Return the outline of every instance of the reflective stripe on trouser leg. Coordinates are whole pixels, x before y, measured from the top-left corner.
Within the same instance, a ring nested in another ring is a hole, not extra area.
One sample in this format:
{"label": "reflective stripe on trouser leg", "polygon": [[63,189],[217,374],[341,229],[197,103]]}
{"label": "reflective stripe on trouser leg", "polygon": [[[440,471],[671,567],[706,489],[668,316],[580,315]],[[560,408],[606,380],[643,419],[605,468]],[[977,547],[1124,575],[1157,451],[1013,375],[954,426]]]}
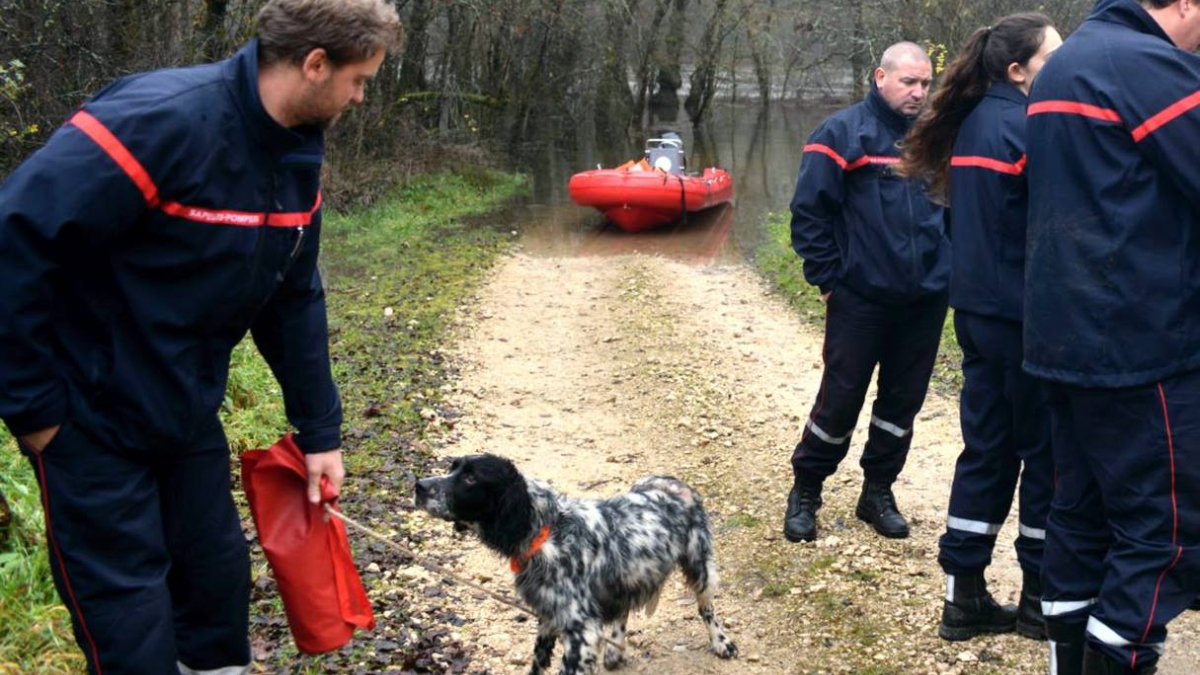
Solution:
{"label": "reflective stripe on trouser leg", "polygon": [[810,418],[806,425],[806,429],[810,431],[824,442],[833,445],[842,445],[847,443],[852,439],[853,431],[841,436],[834,436],[825,431]]}
{"label": "reflective stripe on trouser leg", "polygon": [[870,423],[875,427],[880,429],[898,438],[902,439],[908,437],[912,432],[911,428],[906,429],[873,415]]}
{"label": "reflective stripe on trouser leg", "polygon": [[1119,648],[1140,647],[1150,649],[1161,655],[1164,649],[1164,643],[1139,643],[1124,638],[1103,622],[1093,616],[1089,618],[1087,625],[1087,633],[1096,640],[1112,647]]}
{"label": "reflective stripe on trouser leg", "polygon": [[1019,534],[1022,536],[1043,541],[1046,539],[1046,529],[1034,528],[1021,523],[1019,526]]}
{"label": "reflective stripe on trouser leg", "polygon": [[1043,600],[1041,603],[1043,615],[1048,618],[1060,617],[1088,609],[1097,603],[1097,598],[1082,600],[1061,600],[1049,601]]}
{"label": "reflective stripe on trouser leg", "polygon": [[953,516],[949,516],[947,523],[948,528],[976,534],[994,536],[1002,529],[1002,523],[992,523]]}

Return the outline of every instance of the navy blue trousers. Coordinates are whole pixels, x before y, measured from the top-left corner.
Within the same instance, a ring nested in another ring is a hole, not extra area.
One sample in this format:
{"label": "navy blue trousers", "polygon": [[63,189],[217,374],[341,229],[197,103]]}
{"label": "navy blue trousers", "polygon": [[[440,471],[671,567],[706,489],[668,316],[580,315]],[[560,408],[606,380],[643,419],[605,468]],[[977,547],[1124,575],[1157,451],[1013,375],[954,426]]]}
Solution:
{"label": "navy blue trousers", "polygon": [[229,451],[221,428],[214,420],[211,431],[192,448],[164,448],[152,454],[105,447],[84,429],[67,422],[40,455],[21,448],[37,474],[42,493],[50,560],[55,585],[72,618],[76,641],[87,657],[89,675],[159,675],[179,673],[180,662],[194,673],[248,665],[251,659],[248,637],[249,575],[248,549],[231,492]]}
{"label": "navy blue trousers", "polygon": [[1015,545],[1019,563],[1023,570],[1040,576],[1046,531],[1045,524],[1053,491],[1053,460],[1050,448],[1050,422],[1044,384],[1022,371],[1023,348],[1021,323],[959,311],[955,313],[956,336],[963,352],[964,384],[960,401],[960,416],[964,447],[957,461],[951,492],[947,530],[940,540],[939,563],[948,575],[980,574],[990,563],[997,536],[1009,512],[1019,480],[1019,532]]}
{"label": "navy blue trousers", "polygon": [[1200,593],[1200,372],[1191,372],[1151,385],[1119,389],[1091,389],[1052,384],[1051,409],[1057,485],[1049,516],[1043,571],[1043,609],[1049,623],[1086,625],[1089,642],[1113,658],[1135,667],[1153,664],[1161,654],[1169,621],[1187,609]]}
{"label": "navy blue trousers", "polygon": [[875,369],[879,366],[878,385],[868,439],[860,463],[867,480],[891,484],[903,469],[912,440],[913,421],[923,405],[934,366],[948,307],[947,294],[940,294],[906,306],[887,306],[872,301],[840,285],[828,299],[824,348],[824,370],[821,389],[792,460],[796,480],[815,485],[834,473],[849,450],[851,438]]}

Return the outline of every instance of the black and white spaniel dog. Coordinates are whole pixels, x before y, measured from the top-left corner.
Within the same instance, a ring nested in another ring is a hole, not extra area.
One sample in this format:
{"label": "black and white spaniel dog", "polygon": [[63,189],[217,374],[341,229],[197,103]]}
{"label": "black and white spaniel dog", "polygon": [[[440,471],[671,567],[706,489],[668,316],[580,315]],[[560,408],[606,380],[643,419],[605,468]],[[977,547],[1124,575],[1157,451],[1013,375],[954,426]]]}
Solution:
{"label": "black and white spaniel dog", "polygon": [[[510,558],[518,593],[540,619],[530,675],[540,675],[548,670],[557,637],[564,638],[561,675],[590,675],[595,672],[601,638],[609,626],[609,640],[624,647],[628,614],[641,608],[652,614],[669,574],[678,566],[698,601],[699,614],[707,626],[712,650],[721,658],[734,658],[738,650],[715,615],[712,599],[717,581],[711,527],[699,494],[685,483],[670,477],[652,476],[638,481],[629,492],[607,500],[576,500],[560,494],[544,483],[524,478],[510,461],[488,454],[454,460],[449,475],[416,481],[416,506],[437,517],[471,526],[490,549]],[[623,653],[609,644],[604,655],[604,666],[612,670],[621,664]]]}

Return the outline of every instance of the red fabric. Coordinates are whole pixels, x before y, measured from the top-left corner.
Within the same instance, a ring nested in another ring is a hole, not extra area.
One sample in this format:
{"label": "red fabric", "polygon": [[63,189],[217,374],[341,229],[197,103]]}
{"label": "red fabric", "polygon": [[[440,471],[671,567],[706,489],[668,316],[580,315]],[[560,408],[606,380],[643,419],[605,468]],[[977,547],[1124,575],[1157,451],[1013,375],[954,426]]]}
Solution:
{"label": "red fabric", "polygon": [[[289,434],[266,451],[249,451],[241,455],[243,484],[260,540],[278,586],[290,628],[298,649],[305,654],[318,654],[340,648],[352,638],[355,628],[373,629],[375,625],[372,610],[350,552],[344,524],[335,517],[324,523],[324,508],[307,502],[307,472],[303,455]],[[332,487],[322,480],[322,501],[336,504]]]}

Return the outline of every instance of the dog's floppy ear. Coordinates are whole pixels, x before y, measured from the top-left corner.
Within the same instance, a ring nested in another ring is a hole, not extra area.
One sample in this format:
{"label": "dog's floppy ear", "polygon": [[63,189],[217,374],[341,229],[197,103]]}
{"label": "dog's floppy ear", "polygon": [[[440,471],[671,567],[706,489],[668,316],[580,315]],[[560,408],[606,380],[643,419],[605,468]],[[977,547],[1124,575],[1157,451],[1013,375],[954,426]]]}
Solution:
{"label": "dog's floppy ear", "polygon": [[520,555],[525,544],[532,535],[533,528],[534,506],[524,479],[512,463],[507,460],[500,459],[497,468],[497,496],[493,515],[481,523],[481,537],[486,545],[509,557]]}

